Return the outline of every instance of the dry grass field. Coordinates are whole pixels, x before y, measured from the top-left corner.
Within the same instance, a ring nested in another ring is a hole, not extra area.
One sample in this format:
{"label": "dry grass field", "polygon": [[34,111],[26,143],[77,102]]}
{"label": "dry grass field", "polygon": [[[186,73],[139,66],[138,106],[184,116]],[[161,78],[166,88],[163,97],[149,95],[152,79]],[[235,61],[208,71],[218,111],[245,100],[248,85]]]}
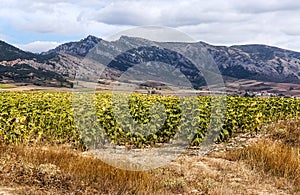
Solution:
{"label": "dry grass field", "polygon": [[196,149],[191,149],[168,165],[154,170],[143,172],[121,170],[110,166],[95,158],[91,155],[87,155],[81,151],[76,151],[68,147],[58,146],[52,146],[0,145],[0,187],[1,194],[300,194],[300,120],[287,120],[266,126],[259,135],[238,135],[227,142],[215,145],[211,152],[204,156],[198,156]]}

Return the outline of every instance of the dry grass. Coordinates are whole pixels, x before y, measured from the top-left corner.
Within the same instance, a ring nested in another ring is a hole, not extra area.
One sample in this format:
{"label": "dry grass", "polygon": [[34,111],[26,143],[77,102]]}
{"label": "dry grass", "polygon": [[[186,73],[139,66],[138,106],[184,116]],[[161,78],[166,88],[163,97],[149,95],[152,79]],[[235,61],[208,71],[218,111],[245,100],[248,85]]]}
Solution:
{"label": "dry grass", "polygon": [[286,178],[294,184],[294,192],[300,192],[300,124],[300,119],[290,119],[288,120],[280,121],[274,124],[266,126],[264,130],[265,135],[254,143],[243,149],[238,150],[231,152],[227,154],[227,159],[236,160],[242,160],[249,164],[251,167],[257,171],[262,171],[267,174],[281,178]]}
{"label": "dry grass", "polygon": [[22,193],[28,192],[28,188],[34,192],[61,194],[65,193],[88,194],[152,194],[158,190],[158,182],[149,172],[138,172],[121,170],[110,166],[97,159],[90,157],[83,157],[80,152],[76,152],[68,148],[48,147],[33,147],[0,145],[0,185],[15,187],[21,186],[23,190]]}
{"label": "dry grass", "polygon": [[7,89],[16,88],[17,86],[13,84],[0,84],[0,89]]}
{"label": "dry grass", "polygon": [[[73,150],[67,147],[49,146],[16,146],[0,145],[0,185],[21,194],[291,194],[300,193],[300,148],[299,144],[300,126],[300,120],[289,120],[270,125],[265,128],[266,135],[261,135],[250,140],[249,144],[240,143],[238,138],[232,139],[235,144],[230,145],[230,151],[215,152],[206,157],[189,154],[184,155],[167,166],[147,172],[138,172],[121,170],[110,166],[91,156],[83,156],[82,152]],[[242,145],[244,149],[238,149]]]}
{"label": "dry grass", "polygon": [[278,194],[287,194],[291,189],[281,189],[281,186],[289,186],[288,182],[274,178],[252,170],[243,161],[230,161],[222,158],[202,157],[195,155],[184,155],[177,159],[167,166],[148,172],[135,172],[120,170],[112,167],[103,163],[99,160],[91,157],[82,156],[81,152],[75,151],[68,148],[50,146],[44,147],[11,146],[3,145],[0,148],[0,186],[13,189],[20,194],[168,194],[257,194],[261,193]]}
{"label": "dry grass", "polygon": [[267,173],[269,173],[275,176],[287,178],[292,180],[300,186],[300,150],[286,145],[279,142],[274,142],[271,140],[261,140],[256,143],[244,149],[235,152],[232,159],[246,160],[253,168],[257,169],[261,169]]}
{"label": "dry grass", "polygon": [[272,140],[275,140],[283,142],[283,143],[292,147],[296,147],[300,148],[300,119],[287,119],[289,120],[278,121],[280,122],[270,125],[266,126],[264,130],[264,133],[269,135]]}
{"label": "dry grass", "polygon": [[163,187],[168,193],[166,194],[202,194],[204,195],[209,194],[216,195],[225,194],[223,195],[232,194],[242,194],[246,195],[251,194],[290,194],[294,193],[293,186],[289,181],[284,178],[277,178],[273,176],[267,175],[262,172],[251,169],[249,165],[242,161],[230,161],[225,159],[219,158],[192,156],[183,156],[178,159],[167,166],[163,168],[156,170],[156,173],[163,182]]}

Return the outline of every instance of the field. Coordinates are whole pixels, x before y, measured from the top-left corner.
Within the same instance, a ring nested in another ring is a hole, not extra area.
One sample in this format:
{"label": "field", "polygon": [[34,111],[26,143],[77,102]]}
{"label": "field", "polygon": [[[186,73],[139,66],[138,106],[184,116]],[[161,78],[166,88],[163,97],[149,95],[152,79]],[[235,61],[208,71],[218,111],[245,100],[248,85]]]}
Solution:
{"label": "field", "polygon": [[[32,186],[32,190],[39,192],[44,190],[57,193],[73,192],[106,193],[126,193],[130,194],[157,193],[185,193],[214,194],[223,194],[216,189],[222,185],[225,193],[240,192],[227,179],[218,175],[218,169],[229,172],[234,175],[234,169],[230,165],[246,170],[257,169],[260,174],[260,178],[268,177],[267,182],[275,181],[297,187],[299,183],[299,132],[296,119],[300,113],[300,100],[296,98],[279,98],[275,97],[267,98],[217,97],[186,97],[149,95],[133,93],[129,98],[129,107],[118,110],[128,95],[124,93],[113,94],[101,91],[90,95],[79,93],[34,91],[36,92],[1,92],[0,99],[1,170],[2,186],[12,182],[21,185],[20,190]],[[84,156],[86,151],[111,144],[116,144],[131,149],[155,148],[176,139],[178,133],[190,144],[190,148],[199,148],[206,135],[214,131],[219,134],[213,141],[218,143],[206,157],[193,156],[197,150],[190,149],[178,159],[166,167],[146,172],[134,172],[116,169],[105,164],[91,156]],[[128,121],[128,117],[124,110],[129,112],[137,123],[133,125],[129,123],[119,124],[115,117],[119,116],[119,121]],[[254,139],[254,144],[242,144],[236,139],[242,135],[249,135],[246,141]],[[297,192],[297,188],[289,187],[286,191]],[[160,103],[156,110],[150,107],[155,103]],[[238,144],[232,149],[228,148],[231,143]],[[284,125],[282,121],[289,121],[294,118],[294,122],[290,122]],[[203,172],[191,172],[188,167]],[[157,112],[158,108],[165,109],[165,112]],[[225,147],[224,152],[220,152],[221,145]],[[257,172],[250,171],[253,178]],[[246,175],[241,175],[243,180],[247,180]],[[284,156],[284,161],[276,160]],[[225,189],[226,182],[230,186]],[[277,176],[284,179],[276,180]],[[215,104],[221,102],[223,106]],[[187,112],[191,115],[182,115]],[[286,167],[281,165],[285,163]]]}
{"label": "field", "polygon": [[0,84],[0,89],[7,89],[16,88],[16,86],[12,84]]}
{"label": "field", "polygon": [[227,92],[233,94],[238,94],[242,95],[246,93],[246,91],[250,91],[260,93],[264,93],[264,94],[268,93],[280,95],[279,94],[286,96],[290,96],[299,97],[300,95],[300,89],[298,84],[290,83],[284,83],[266,82],[254,80],[244,79],[228,79],[225,84],[227,88]]}
{"label": "field", "polygon": [[[121,126],[116,120],[114,116],[118,115],[121,121],[127,121],[126,107],[122,108],[126,95],[121,93],[112,99],[112,94],[108,93],[98,93],[92,96],[62,92],[2,92],[0,98],[0,106],[1,112],[0,119],[1,137],[3,142],[10,143],[21,143],[42,142],[58,144],[69,143],[75,147],[86,147],[95,143],[102,143],[102,130],[110,138],[111,142],[121,145],[127,145],[137,147],[150,146],[160,143],[166,143],[179,131],[185,130],[185,134],[193,146],[199,146],[203,139],[209,126],[212,117],[216,118],[216,122],[212,124],[216,130],[218,128],[222,131],[216,141],[224,141],[236,133],[245,132],[250,132],[255,133],[261,128],[262,124],[273,122],[280,119],[297,117],[300,112],[300,108],[299,99],[293,98],[256,98],[226,97],[222,103],[223,107],[215,106],[212,98],[203,96],[195,97],[158,96],[152,95],[134,94],[130,96],[128,110],[135,121],[139,124],[145,124],[149,123],[150,119],[156,121],[150,126],[132,126],[129,123]],[[166,112],[155,112],[150,115],[150,106],[157,102],[161,103],[165,108]],[[185,118],[181,114],[183,109],[190,113],[195,112],[195,114]],[[160,126],[156,125],[165,117],[165,122]],[[191,127],[196,128],[196,132],[188,132]],[[84,141],[88,146],[84,146],[82,138],[88,138]],[[224,115],[224,124],[217,120],[221,120]],[[113,104],[116,104],[120,108],[118,111]],[[181,129],[178,130],[179,125]]]}

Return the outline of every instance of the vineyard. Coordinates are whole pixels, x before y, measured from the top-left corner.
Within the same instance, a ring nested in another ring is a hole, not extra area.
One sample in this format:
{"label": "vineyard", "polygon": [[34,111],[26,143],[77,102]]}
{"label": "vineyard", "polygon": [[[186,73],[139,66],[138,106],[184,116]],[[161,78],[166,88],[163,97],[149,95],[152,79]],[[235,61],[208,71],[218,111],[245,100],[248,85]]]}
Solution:
{"label": "vineyard", "polygon": [[[99,92],[92,96],[93,101],[84,95],[77,94],[74,100],[74,93],[60,92],[0,92],[0,130],[1,142],[10,143],[34,143],[38,142],[56,144],[69,144],[78,148],[84,148],[107,142],[138,147],[151,146],[160,143],[166,143],[175,138],[179,132],[187,138],[193,146],[198,146],[206,135],[208,128],[220,129],[220,133],[215,141],[223,141],[235,134],[245,132],[258,132],[263,124],[286,118],[292,118],[300,115],[300,100],[295,98],[258,98],[226,97],[224,103],[225,109],[213,109],[212,97],[200,96],[195,98],[187,97],[165,96],[138,94],[132,94],[129,99],[128,104],[124,104],[126,95],[121,93],[113,98],[111,93]],[[216,126],[210,126],[212,113],[223,113],[224,117]],[[193,118],[182,116],[184,106],[186,113],[194,113]],[[131,121],[127,118],[131,116],[135,123],[120,124],[120,121]],[[188,103],[195,99],[198,105]],[[127,105],[130,114],[125,113]],[[157,105],[155,109],[151,108],[153,104]],[[165,112],[156,112],[161,109]]]}

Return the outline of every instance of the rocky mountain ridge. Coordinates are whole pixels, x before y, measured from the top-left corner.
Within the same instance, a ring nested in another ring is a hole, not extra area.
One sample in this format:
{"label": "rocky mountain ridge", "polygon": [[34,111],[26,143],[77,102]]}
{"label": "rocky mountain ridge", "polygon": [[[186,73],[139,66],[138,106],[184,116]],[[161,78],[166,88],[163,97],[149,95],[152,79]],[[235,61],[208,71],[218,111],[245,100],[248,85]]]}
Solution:
{"label": "rocky mountain ridge", "polygon": [[[167,63],[183,72],[190,79],[192,83],[200,86],[205,84],[202,73],[196,70],[185,56],[179,55],[171,51],[173,47],[177,51],[185,51],[189,49],[203,49],[207,51],[218,67],[225,81],[229,78],[236,79],[244,79],[280,83],[300,83],[300,53],[275,47],[264,45],[237,45],[228,47],[224,46],[214,46],[203,42],[199,42],[190,44],[186,43],[160,43],[138,38],[122,36],[119,40],[109,42],[94,36],[90,36],[77,42],[64,43],[56,48],[40,54],[33,54],[29,52],[25,52],[6,43],[0,41],[0,67],[7,66],[12,67],[17,64],[25,64],[37,70],[49,71],[60,75],[65,79],[81,79],[86,80],[99,76],[99,72],[104,70],[103,64],[107,65],[110,70],[105,72],[105,76],[109,79],[120,74],[129,68],[144,62],[155,61]],[[126,51],[121,54],[120,51]],[[97,54],[97,60],[94,54]]]}

